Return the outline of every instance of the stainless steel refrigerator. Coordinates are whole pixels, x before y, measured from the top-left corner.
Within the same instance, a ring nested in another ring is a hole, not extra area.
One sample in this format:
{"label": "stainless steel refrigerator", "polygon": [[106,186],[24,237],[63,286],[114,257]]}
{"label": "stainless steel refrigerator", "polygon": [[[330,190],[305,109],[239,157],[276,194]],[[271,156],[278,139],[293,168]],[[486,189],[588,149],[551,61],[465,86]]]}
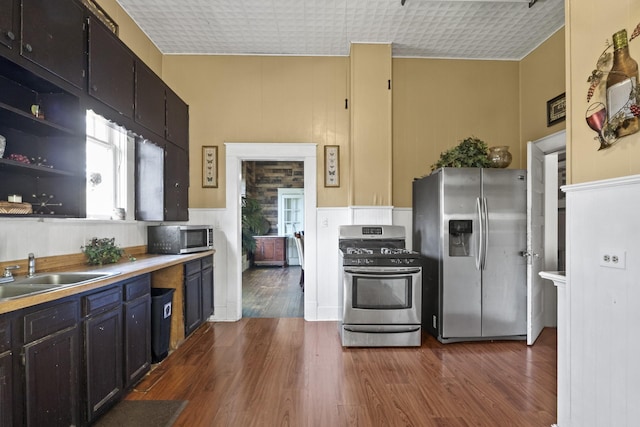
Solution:
{"label": "stainless steel refrigerator", "polygon": [[526,259],[521,255],[526,249],[526,171],[509,169],[457,168],[442,168],[425,177],[413,181],[413,250],[420,252],[424,259],[423,280],[423,327],[443,343],[461,341],[500,339],[526,339]]}

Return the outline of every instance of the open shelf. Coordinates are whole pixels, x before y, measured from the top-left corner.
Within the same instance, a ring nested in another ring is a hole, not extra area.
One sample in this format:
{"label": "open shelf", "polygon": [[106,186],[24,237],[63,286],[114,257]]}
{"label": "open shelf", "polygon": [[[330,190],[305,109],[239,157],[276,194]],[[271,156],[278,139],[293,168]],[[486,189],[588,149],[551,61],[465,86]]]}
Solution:
{"label": "open shelf", "polygon": [[12,160],[0,158],[0,170],[5,170],[26,175],[37,177],[54,177],[56,176],[73,177],[78,175],[70,172],[54,169],[49,167],[27,164]]}
{"label": "open shelf", "polygon": [[75,131],[44,119],[40,119],[28,113],[4,103],[0,102],[0,123],[8,127],[20,129],[41,137],[48,136],[72,136],[77,135]]}

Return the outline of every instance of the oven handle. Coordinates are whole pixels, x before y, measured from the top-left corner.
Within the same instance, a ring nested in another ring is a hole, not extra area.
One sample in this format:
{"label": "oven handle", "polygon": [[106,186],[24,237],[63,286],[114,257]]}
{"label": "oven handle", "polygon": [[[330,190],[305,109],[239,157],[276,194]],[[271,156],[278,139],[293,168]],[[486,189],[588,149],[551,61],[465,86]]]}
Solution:
{"label": "oven handle", "polygon": [[411,267],[345,267],[343,272],[347,273],[369,275],[388,275],[411,274],[416,274],[421,272],[421,268]]}
{"label": "oven handle", "polygon": [[377,325],[343,325],[344,330],[347,331],[357,333],[383,333],[387,334],[392,333],[400,333],[415,332],[421,329],[421,325],[383,325],[385,326]]}

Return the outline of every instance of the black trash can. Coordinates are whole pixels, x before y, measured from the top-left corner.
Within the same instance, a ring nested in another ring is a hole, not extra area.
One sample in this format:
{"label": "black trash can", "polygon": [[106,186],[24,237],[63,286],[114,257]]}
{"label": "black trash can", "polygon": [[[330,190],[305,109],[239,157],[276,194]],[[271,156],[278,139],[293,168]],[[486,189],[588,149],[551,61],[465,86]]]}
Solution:
{"label": "black trash can", "polygon": [[157,363],[164,359],[168,354],[170,339],[171,322],[173,293],[176,289],[166,288],[151,288],[151,320],[152,338],[151,342],[152,352],[152,363]]}

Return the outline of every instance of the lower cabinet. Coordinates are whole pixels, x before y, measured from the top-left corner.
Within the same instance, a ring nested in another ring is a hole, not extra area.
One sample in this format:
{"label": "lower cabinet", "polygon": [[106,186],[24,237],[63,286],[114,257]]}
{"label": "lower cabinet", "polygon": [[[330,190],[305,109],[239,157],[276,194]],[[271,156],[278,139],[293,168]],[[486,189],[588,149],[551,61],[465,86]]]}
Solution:
{"label": "lower cabinet", "polygon": [[150,285],[150,275],[145,275],[125,283],[124,288],[125,301],[124,306],[124,362],[125,388],[129,388],[139,381],[149,370],[151,365],[151,308]]}
{"label": "lower cabinet", "polygon": [[88,426],[121,399],[125,392],[149,371],[151,363],[151,347],[150,274],[144,274],[98,290],[21,310],[0,316],[0,426],[22,425],[29,426]]}
{"label": "lower cabinet", "polygon": [[80,389],[79,384],[80,360],[80,337],[78,323],[78,300],[70,300],[27,314],[22,319],[25,343],[23,350],[24,376],[25,426],[39,426],[48,425],[65,426],[80,425]]}
{"label": "lower cabinet", "polygon": [[213,257],[210,256],[188,262],[184,264],[185,273],[184,296],[185,337],[189,335],[207,319],[214,311],[214,292],[213,269]]}
{"label": "lower cabinet", "polygon": [[275,236],[255,236],[256,248],[254,255],[254,264],[260,266],[287,266],[286,237],[274,235]]}
{"label": "lower cabinet", "polygon": [[14,361],[12,346],[12,322],[8,315],[0,316],[0,426],[10,426],[14,425],[14,406],[13,402],[14,390]]}
{"label": "lower cabinet", "polygon": [[122,347],[122,291],[120,286],[83,297],[83,313],[86,317],[84,321],[84,348],[86,384],[86,419],[92,419],[109,407],[118,397],[123,388]]}

